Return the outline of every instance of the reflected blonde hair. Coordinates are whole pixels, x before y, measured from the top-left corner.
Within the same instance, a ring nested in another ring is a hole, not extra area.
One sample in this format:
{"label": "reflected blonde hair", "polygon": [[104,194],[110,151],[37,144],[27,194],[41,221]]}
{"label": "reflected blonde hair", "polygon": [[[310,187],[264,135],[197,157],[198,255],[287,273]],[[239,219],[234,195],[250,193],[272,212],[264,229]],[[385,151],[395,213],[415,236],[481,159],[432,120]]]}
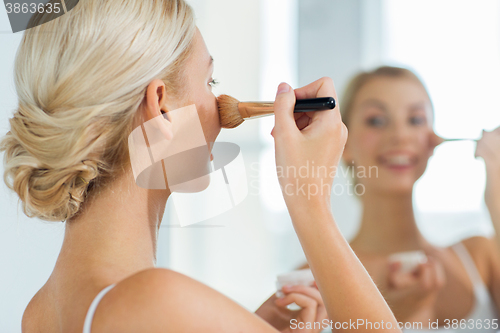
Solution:
{"label": "reflected blonde hair", "polygon": [[349,125],[349,119],[356,96],[363,86],[373,79],[382,77],[389,78],[411,79],[422,87],[426,93],[432,106],[432,101],[428,92],[428,91],[423,82],[415,73],[408,69],[399,67],[386,66],[382,66],[373,70],[359,73],[352,78],[347,85],[342,97],[342,105],[341,109],[342,119],[347,128]]}
{"label": "reflected blonde hair", "polygon": [[[196,30],[192,8],[183,0],[84,0],[65,15],[25,32],[15,60],[15,84],[20,104],[10,120],[10,130],[0,143],[0,151],[4,151],[5,183],[18,194],[26,215],[49,221],[65,221],[76,215],[85,199],[99,187],[118,177],[130,164],[127,139],[135,121],[149,83],[155,79],[163,79],[169,94],[181,94],[183,66],[192,49],[192,41]],[[39,22],[49,21],[41,17],[36,17]]]}

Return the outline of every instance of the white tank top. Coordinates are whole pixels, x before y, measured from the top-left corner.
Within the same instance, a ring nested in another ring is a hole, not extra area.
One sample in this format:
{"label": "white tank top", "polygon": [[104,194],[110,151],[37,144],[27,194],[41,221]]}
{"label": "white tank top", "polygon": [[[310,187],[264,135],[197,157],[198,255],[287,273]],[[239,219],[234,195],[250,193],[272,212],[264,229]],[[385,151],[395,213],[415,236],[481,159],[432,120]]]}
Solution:
{"label": "white tank top", "polygon": [[[465,246],[461,243],[457,243],[451,247],[455,252],[464,266],[473,285],[474,298],[475,298],[472,309],[468,316],[462,320],[466,328],[457,328],[455,329],[451,327],[447,329],[443,328],[430,330],[429,329],[419,330],[410,329],[402,330],[406,333],[414,332],[417,333],[451,333],[455,332],[466,333],[472,333],[476,332],[485,333],[491,333],[498,332],[500,327],[493,325],[493,322],[500,326],[498,312],[489,292],[480,275],[473,260]],[[462,322],[459,319],[458,326]],[[478,327],[481,322],[481,328]],[[484,327],[489,326],[489,328]]]}
{"label": "white tank top", "polygon": [[91,333],[91,328],[94,315],[97,307],[102,298],[106,295],[105,294],[115,286],[115,284],[113,284],[103,289],[94,299],[89,308],[84,322],[83,333]]}

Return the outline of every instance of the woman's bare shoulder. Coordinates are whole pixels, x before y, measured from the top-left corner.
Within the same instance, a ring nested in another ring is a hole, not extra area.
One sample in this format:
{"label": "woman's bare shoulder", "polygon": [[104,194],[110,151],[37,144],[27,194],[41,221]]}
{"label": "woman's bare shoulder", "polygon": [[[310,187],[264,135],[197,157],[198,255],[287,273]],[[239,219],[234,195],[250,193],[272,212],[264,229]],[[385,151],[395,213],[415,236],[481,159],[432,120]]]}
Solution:
{"label": "woman's bare shoulder", "polygon": [[480,263],[481,261],[485,261],[493,254],[492,251],[496,251],[495,239],[482,236],[473,236],[462,241],[463,244],[467,249],[476,263]]}
{"label": "woman's bare shoulder", "polygon": [[482,236],[474,236],[463,240],[461,242],[465,247],[469,253],[473,260],[485,284],[489,285],[490,273],[491,267],[491,263],[496,260],[494,259],[498,256],[495,241],[496,240]]}
{"label": "woman's bare shoulder", "polygon": [[49,313],[51,309],[46,307],[42,310],[40,298],[44,290],[41,288],[33,297],[28,304],[25,309],[22,318],[21,324],[21,328],[22,332],[39,332],[41,327],[49,326],[50,318],[54,318]]}
{"label": "woman's bare shoulder", "polygon": [[275,332],[272,328],[259,318],[220,293],[199,282],[184,275],[167,269],[155,268],[139,272],[123,280],[107,293],[97,308],[92,327],[92,333],[109,332],[136,332],[140,331],[155,332],[233,332],[237,329],[242,332],[249,331]]}

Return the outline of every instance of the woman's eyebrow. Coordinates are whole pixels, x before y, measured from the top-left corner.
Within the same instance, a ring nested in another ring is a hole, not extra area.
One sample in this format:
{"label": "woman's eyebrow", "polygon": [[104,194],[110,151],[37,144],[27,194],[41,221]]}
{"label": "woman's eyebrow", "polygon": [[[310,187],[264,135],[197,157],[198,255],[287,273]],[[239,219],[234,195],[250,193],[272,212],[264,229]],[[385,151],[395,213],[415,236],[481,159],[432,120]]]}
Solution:
{"label": "woman's eyebrow", "polygon": [[426,118],[430,119],[434,119],[434,116],[432,106],[425,102],[418,102],[420,103],[415,103],[410,106],[409,113],[412,114],[418,114],[423,112],[424,113]]}
{"label": "woman's eyebrow", "polygon": [[377,108],[385,112],[387,111],[387,109],[384,103],[376,99],[375,99],[371,98],[373,99],[368,99],[366,100],[361,103],[361,107],[368,107],[372,106]]}
{"label": "woman's eyebrow", "polygon": [[420,110],[427,111],[428,107],[428,105],[424,102],[417,102],[419,103],[415,103],[411,105],[410,106],[410,110],[413,111],[418,111]]}

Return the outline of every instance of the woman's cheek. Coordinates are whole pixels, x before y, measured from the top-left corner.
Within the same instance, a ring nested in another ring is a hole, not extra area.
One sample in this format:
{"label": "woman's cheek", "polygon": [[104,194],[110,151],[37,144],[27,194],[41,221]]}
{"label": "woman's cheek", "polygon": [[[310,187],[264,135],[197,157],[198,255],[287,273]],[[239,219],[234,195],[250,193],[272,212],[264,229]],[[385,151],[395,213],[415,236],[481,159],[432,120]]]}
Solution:
{"label": "woman's cheek", "polygon": [[219,115],[217,101],[214,95],[211,96],[214,98],[211,106],[211,111],[210,115],[211,123],[212,141],[215,141],[216,137],[217,137],[221,130],[220,119]]}
{"label": "woman's cheek", "polygon": [[421,155],[426,157],[429,158],[432,154],[434,147],[432,147],[431,138],[428,132],[426,132],[418,135],[417,140],[418,148],[421,153]]}
{"label": "woman's cheek", "polygon": [[368,166],[376,164],[376,155],[379,150],[380,136],[375,133],[368,132],[357,138],[360,140],[353,145],[353,146],[357,147],[357,158],[358,162],[355,164]]}
{"label": "woman's cheek", "polygon": [[361,138],[361,147],[364,147],[365,150],[372,152],[372,154],[375,153],[375,148],[376,148],[381,145],[380,144],[381,140],[380,134],[370,131],[364,134]]}
{"label": "woman's cheek", "polygon": [[418,149],[420,153],[419,154],[420,156],[417,171],[417,179],[421,177],[425,171],[426,170],[429,158],[432,156],[433,150],[428,133],[424,133],[420,135],[419,135],[417,139]]}
{"label": "woman's cheek", "polygon": [[219,133],[221,129],[217,104],[217,101],[215,97],[212,93],[207,93],[209,94],[201,95],[195,102],[205,136],[207,143],[214,142]]}

